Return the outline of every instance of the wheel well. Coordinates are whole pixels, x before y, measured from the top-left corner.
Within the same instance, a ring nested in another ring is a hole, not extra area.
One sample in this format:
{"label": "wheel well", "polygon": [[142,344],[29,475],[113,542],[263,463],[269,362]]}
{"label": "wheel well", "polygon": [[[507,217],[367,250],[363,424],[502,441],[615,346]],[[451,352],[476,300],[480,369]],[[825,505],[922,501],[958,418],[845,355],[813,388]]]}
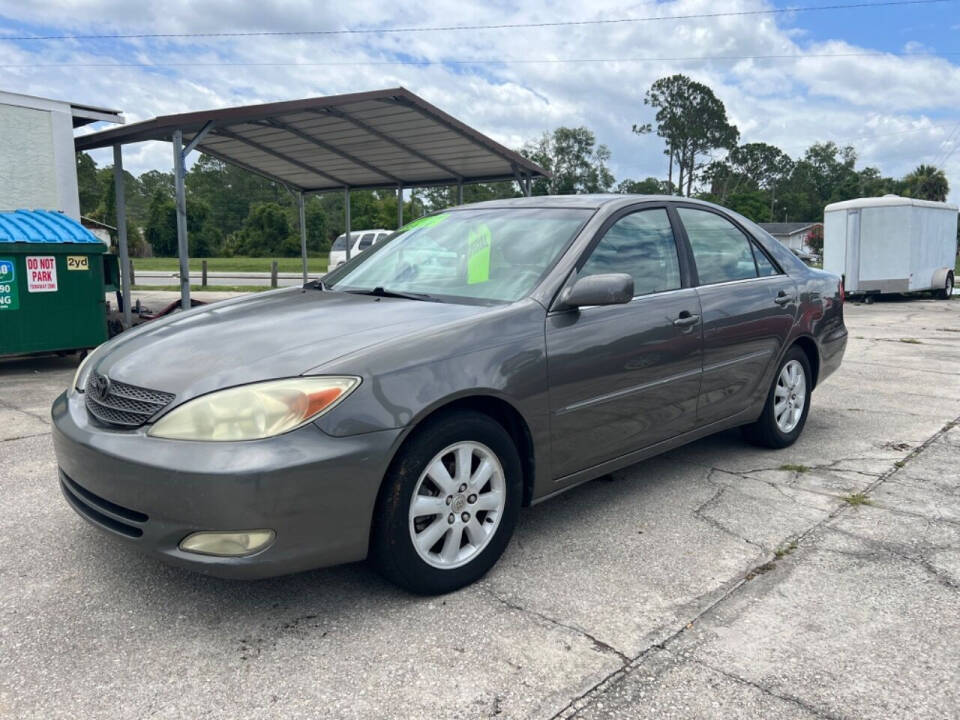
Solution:
{"label": "wheel well", "polygon": [[528,506],[532,500],[534,484],[534,451],[532,437],[526,422],[517,410],[507,402],[491,395],[463,397],[436,408],[418,421],[416,426],[408,433],[407,438],[411,437],[421,425],[439,414],[455,410],[469,410],[486,414],[500,424],[508,433],[516,446],[521,463],[523,478],[523,505]]}
{"label": "wheel well", "polygon": [[810,365],[813,376],[813,383],[811,389],[816,386],[820,369],[820,363],[819,352],[815,342],[810,337],[800,337],[794,342],[794,346],[799,346],[806,354]]}

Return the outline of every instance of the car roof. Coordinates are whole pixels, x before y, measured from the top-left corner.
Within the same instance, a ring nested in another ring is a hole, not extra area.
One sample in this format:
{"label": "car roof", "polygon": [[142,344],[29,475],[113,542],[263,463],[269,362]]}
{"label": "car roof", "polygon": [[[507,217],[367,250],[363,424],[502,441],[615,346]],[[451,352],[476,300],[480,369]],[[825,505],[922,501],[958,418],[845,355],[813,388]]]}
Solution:
{"label": "car roof", "polygon": [[614,204],[629,204],[635,202],[673,202],[680,201],[712,207],[720,207],[712,203],[691,198],[669,195],[653,195],[606,193],[597,194],[555,195],[509,198],[479,202],[446,209],[473,208],[545,207],[597,209]]}

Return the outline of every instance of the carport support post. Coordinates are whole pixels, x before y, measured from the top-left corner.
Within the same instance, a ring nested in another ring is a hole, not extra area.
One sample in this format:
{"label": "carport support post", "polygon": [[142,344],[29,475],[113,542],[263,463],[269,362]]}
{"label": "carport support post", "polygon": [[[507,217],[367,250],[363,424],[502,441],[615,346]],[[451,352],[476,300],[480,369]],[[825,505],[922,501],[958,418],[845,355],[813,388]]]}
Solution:
{"label": "carport support post", "polygon": [[305,219],[305,212],[304,195],[301,190],[298,194],[299,218],[300,226],[302,265],[302,277],[305,284],[308,280],[308,266],[307,243],[307,239]]}
{"label": "carport support post", "polygon": [[399,230],[403,225],[403,187],[398,185],[397,192],[397,201],[398,205],[397,212],[397,229]]}
{"label": "carport support post", "polygon": [[458,205],[463,205],[463,183],[462,178],[458,183]]}
{"label": "carport support post", "polygon": [[129,259],[126,217],[125,212],[125,186],[123,172],[121,144],[113,145],[114,163],[115,201],[117,230],[118,234],[119,264],[121,271],[121,291],[123,307],[123,322],[124,328],[130,328],[132,324],[131,297],[131,278],[128,269],[132,267]]}
{"label": "carport support post", "polygon": [[344,190],[345,216],[345,231],[346,253],[346,260],[349,261],[351,257],[351,229],[350,206],[350,196],[349,187],[345,187]]}
{"label": "carport support post", "polygon": [[190,284],[187,227],[185,188],[185,178],[182,130],[178,128],[173,133],[172,139],[174,160],[174,171],[177,231],[181,294],[181,306],[184,311],[190,308]]}

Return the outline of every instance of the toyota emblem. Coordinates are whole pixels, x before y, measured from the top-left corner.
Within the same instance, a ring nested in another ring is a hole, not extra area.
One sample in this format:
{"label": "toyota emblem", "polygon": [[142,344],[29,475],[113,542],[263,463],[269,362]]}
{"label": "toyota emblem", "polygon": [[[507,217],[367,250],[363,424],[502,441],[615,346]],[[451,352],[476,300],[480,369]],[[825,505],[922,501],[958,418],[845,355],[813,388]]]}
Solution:
{"label": "toyota emblem", "polygon": [[101,375],[95,374],[92,375],[88,384],[88,390],[95,399],[103,399],[108,395],[109,389],[109,379]]}

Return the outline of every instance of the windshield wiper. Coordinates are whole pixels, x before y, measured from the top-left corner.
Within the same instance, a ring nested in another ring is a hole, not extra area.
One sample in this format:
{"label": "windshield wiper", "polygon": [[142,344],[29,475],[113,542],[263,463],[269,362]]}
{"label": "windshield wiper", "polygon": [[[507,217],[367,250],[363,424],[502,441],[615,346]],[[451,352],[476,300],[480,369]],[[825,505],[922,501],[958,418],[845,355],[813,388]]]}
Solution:
{"label": "windshield wiper", "polygon": [[372,289],[364,290],[347,290],[345,291],[354,294],[369,295],[378,297],[401,298],[422,301],[431,301],[435,299],[430,295],[425,293],[410,293],[388,290],[381,286],[377,286]]}

